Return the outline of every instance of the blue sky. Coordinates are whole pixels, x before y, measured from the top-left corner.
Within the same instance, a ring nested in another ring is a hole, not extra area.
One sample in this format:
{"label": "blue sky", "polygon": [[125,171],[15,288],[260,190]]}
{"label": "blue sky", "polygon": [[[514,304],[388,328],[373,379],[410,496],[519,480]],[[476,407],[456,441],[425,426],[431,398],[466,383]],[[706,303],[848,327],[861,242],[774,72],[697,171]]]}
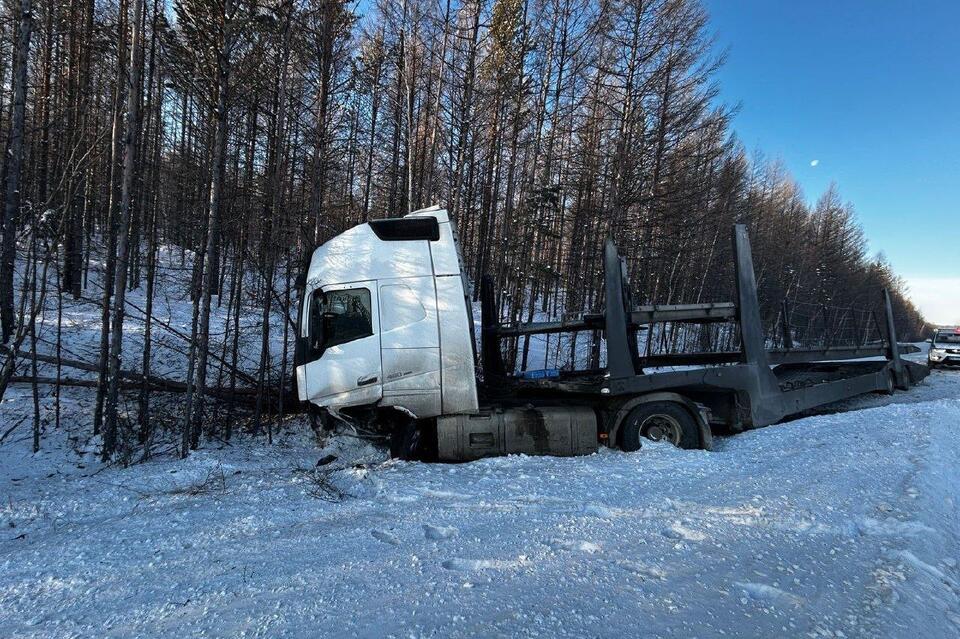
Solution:
{"label": "blue sky", "polygon": [[891,0],[706,0],[718,51],[726,49],[729,57],[717,77],[724,103],[741,105],[733,126],[746,147],[783,161],[812,202],[835,180],[843,197],[853,203],[873,251],[884,251],[896,270],[909,281],[914,298],[931,321],[960,324],[960,0],[923,1]]}

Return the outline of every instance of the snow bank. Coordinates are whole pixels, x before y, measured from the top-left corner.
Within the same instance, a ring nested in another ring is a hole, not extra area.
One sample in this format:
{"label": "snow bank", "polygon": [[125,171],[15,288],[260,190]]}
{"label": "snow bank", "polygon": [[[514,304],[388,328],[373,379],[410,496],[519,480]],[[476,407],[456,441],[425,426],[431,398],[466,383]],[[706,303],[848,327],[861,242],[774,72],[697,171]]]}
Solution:
{"label": "snow bank", "polygon": [[[960,456],[960,373],[938,372],[912,393],[861,400],[864,411],[819,415],[717,441],[716,452],[684,451],[653,443],[634,455],[606,450],[588,457],[562,459],[514,456],[458,465],[433,465],[385,460],[382,452],[347,437],[318,446],[303,423],[290,423],[273,448],[256,439],[199,451],[187,461],[160,460],[123,469],[101,467],[69,430],[48,433],[42,452],[33,457],[23,436],[0,448],[0,637],[133,636],[391,636],[920,637],[956,637],[960,631],[960,588],[957,460]],[[31,411],[28,389],[16,387],[1,407],[5,422]],[[341,501],[320,500],[313,489],[318,476],[344,494]],[[338,458],[316,470],[315,463],[329,454]],[[84,396],[69,395],[82,411]]]}

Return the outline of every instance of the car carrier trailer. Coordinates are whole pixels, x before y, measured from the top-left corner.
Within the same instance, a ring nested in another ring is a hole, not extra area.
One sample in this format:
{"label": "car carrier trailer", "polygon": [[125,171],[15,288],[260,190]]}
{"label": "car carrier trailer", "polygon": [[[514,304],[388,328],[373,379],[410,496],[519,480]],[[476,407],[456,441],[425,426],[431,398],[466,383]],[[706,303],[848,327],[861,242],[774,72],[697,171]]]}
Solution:
{"label": "car carrier trailer", "polygon": [[[299,397],[359,430],[391,436],[394,454],[460,461],[513,453],[565,455],[589,454],[602,445],[636,451],[644,438],[668,440],[681,447],[711,449],[713,431],[733,432],[765,426],[817,407],[865,393],[907,389],[928,375],[928,368],[900,357],[918,348],[897,342],[889,294],[883,290],[884,317],[875,340],[865,337],[853,344],[794,345],[788,323],[783,322],[781,348],[770,348],[762,323],[747,227],[736,224],[733,233],[736,301],[723,303],[634,306],[624,263],[611,239],[604,246],[605,309],[567,321],[500,324],[492,285],[486,277],[481,287],[481,341],[478,358],[469,279],[464,270],[453,225],[445,210],[433,207],[401,218],[371,221],[339,234],[315,250],[302,283],[296,354],[296,380]],[[504,364],[501,341],[581,331],[603,336],[607,361],[602,369],[517,375]],[[736,327],[740,343],[736,350],[640,356],[637,335],[657,323],[688,324],[725,323]]]}

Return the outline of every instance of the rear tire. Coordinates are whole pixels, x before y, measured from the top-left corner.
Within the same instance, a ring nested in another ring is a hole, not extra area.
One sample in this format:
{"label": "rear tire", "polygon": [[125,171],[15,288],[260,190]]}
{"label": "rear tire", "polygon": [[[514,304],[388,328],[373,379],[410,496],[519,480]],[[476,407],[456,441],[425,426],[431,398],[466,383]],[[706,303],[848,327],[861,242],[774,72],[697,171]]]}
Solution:
{"label": "rear tire", "polygon": [[895,375],[892,370],[888,372],[886,383],[887,382],[886,388],[878,392],[884,395],[890,396],[894,395],[896,386]]}
{"label": "rear tire", "polygon": [[626,417],[620,431],[620,446],[622,450],[629,452],[641,449],[641,437],[657,441],[670,441],[680,448],[689,449],[698,449],[703,447],[698,426],[694,418],[682,405],[672,402],[653,402],[637,406]]}

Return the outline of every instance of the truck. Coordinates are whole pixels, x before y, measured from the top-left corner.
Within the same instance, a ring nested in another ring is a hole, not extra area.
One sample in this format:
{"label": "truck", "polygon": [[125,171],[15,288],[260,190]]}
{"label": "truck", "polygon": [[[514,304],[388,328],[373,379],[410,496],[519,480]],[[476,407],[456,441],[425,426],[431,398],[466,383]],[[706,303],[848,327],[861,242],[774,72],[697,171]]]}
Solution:
{"label": "truck", "polygon": [[[797,342],[787,322],[782,323],[779,344],[773,344],[762,322],[747,227],[739,224],[733,228],[736,301],[727,302],[635,306],[626,267],[612,240],[606,240],[603,254],[604,310],[560,321],[501,323],[491,279],[482,278],[479,341],[474,319],[472,283],[464,267],[454,223],[444,208],[432,207],[398,218],[372,220],[345,231],[316,248],[299,283],[301,298],[295,354],[295,382],[299,399],[323,414],[360,432],[387,439],[395,456],[456,462],[512,453],[568,456],[594,453],[601,445],[635,452],[645,439],[667,441],[683,448],[710,450],[715,433],[732,433],[768,425],[824,405],[861,394],[908,389],[928,375],[928,368],[901,357],[919,348],[898,343],[889,293],[882,291],[883,319],[873,315],[880,336],[843,344]],[[504,363],[501,341],[579,331],[598,336],[606,352],[602,367],[517,373]],[[690,325],[720,323],[733,327],[739,338],[736,350],[641,355],[637,337],[656,324]]]}

